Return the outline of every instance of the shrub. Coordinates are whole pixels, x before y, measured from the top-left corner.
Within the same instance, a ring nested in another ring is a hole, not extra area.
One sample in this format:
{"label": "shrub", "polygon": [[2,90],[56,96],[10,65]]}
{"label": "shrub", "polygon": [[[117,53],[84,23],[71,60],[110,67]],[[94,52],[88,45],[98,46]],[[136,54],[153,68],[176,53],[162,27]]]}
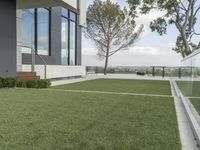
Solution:
{"label": "shrub", "polygon": [[3,81],[4,79],[0,77],[0,88],[3,88]]}
{"label": "shrub", "polygon": [[16,84],[17,87],[26,88],[26,81],[17,81],[17,86]]}
{"label": "shrub", "polygon": [[36,88],[37,86],[37,81],[33,80],[30,80],[26,81],[26,87],[29,88]]}
{"label": "shrub", "polygon": [[49,88],[51,85],[51,81],[49,80],[44,79],[42,80],[38,80],[37,83],[37,88]]}
{"label": "shrub", "polygon": [[14,88],[16,85],[16,79],[11,77],[7,77],[9,78],[4,78],[2,84],[3,82],[3,87],[6,88]]}

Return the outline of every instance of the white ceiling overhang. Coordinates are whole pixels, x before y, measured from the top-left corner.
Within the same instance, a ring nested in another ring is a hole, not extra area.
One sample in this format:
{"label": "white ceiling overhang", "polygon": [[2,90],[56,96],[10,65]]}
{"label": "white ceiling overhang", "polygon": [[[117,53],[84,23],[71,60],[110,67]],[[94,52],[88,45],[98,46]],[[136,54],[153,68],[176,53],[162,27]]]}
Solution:
{"label": "white ceiling overhang", "polygon": [[72,9],[77,9],[77,1],[75,0],[17,0],[17,9],[30,8],[34,8],[49,7],[53,7],[60,6]]}

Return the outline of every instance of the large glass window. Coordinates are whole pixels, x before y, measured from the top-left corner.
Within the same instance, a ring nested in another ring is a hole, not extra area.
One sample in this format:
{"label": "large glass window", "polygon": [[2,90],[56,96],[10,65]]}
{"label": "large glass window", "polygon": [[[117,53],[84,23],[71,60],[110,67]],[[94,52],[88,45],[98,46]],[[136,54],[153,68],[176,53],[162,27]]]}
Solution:
{"label": "large glass window", "polygon": [[31,53],[31,48],[35,48],[35,30],[34,25],[35,27],[35,13],[34,9],[24,9],[23,11],[22,9],[22,14],[21,31],[22,35],[21,37],[21,41],[20,41],[22,45],[22,53]]}
{"label": "large glass window", "polygon": [[70,22],[70,65],[74,65],[76,64],[75,60],[76,58],[75,54],[76,56],[76,23],[71,21]]}
{"label": "large glass window", "polygon": [[76,13],[75,13],[64,8],[62,8],[62,51],[61,49],[62,57],[62,64],[65,65],[76,65],[76,41],[77,35],[76,37],[77,29],[77,17]]}
{"label": "large glass window", "polygon": [[60,8],[63,10],[61,10],[62,12],[62,16],[66,18],[70,17],[69,16],[69,10],[64,8]]}
{"label": "large glass window", "polygon": [[68,52],[68,39],[69,41],[68,34],[68,19],[67,19],[63,17],[62,20],[62,29],[61,33],[62,37],[61,39],[62,43],[61,60],[62,65],[68,65],[68,60],[69,62],[68,57],[69,59]]}
{"label": "large glass window", "polygon": [[23,9],[22,12],[22,20],[21,27],[22,39],[21,44],[22,42],[22,53],[31,53],[31,48],[33,48],[41,55],[49,55],[49,51],[50,47],[49,45],[50,37],[50,13],[49,9],[43,8],[39,8],[37,9]]}
{"label": "large glass window", "polygon": [[74,21],[76,21],[77,20],[77,16],[74,12],[70,12],[70,19]]}
{"label": "large glass window", "polygon": [[38,54],[43,55],[49,55],[49,10],[44,8],[39,8],[37,11],[37,50]]}

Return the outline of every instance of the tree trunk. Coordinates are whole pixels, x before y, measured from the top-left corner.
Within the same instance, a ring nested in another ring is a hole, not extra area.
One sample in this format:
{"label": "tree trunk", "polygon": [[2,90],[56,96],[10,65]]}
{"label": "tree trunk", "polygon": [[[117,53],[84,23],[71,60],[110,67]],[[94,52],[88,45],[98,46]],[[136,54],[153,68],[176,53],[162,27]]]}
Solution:
{"label": "tree trunk", "polygon": [[183,41],[183,43],[185,48],[185,52],[184,52],[187,57],[191,52],[191,48],[190,50],[189,44],[187,40],[187,37],[184,29],[181,30],[181,34]]}
{"label": "tree trunk", "polygon": [[107,73],[108,62],[109,56],[107,55],[106,57],[104,70],[104,75],[108,74]]}

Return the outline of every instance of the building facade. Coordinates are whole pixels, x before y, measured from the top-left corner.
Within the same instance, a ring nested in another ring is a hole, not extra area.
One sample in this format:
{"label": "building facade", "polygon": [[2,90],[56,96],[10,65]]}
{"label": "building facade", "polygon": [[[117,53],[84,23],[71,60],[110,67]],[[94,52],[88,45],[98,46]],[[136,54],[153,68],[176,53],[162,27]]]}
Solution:
{"label": "building facade", "polygon": [[0,1],[1,12],[0,17],[3,20],[0,24],[0,62],[0,76],[16,76],[17,72],[27,72],[34,71],[42,78],[60,78],[74,76],[81,76],[85,74],[85,67],[81,66],[81,35],[82,29],[86,24],[86,5],[85,0],[10,0],[9,2],[5,0]]}

